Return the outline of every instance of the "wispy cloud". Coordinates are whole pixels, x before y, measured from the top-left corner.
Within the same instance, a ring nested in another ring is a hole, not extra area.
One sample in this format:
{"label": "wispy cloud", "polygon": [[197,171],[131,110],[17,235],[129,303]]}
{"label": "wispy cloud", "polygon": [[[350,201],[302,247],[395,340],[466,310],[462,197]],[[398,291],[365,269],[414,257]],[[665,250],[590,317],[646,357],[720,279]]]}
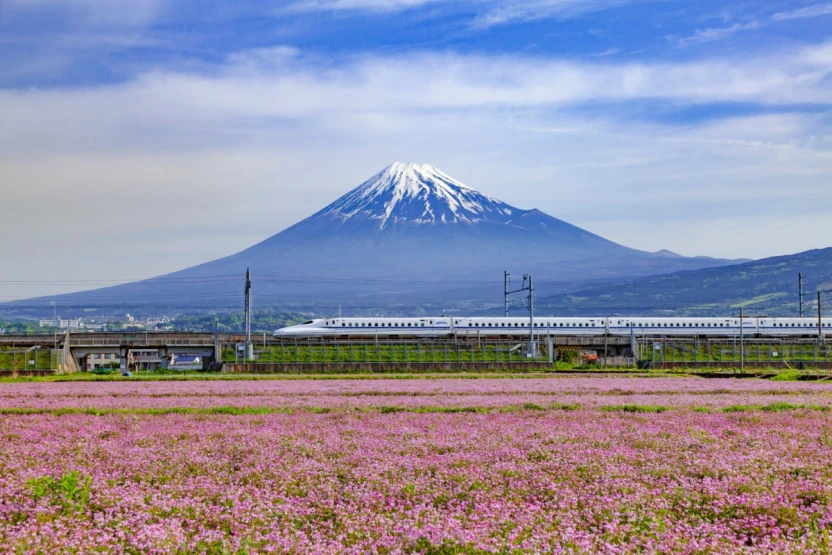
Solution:
{"label": "wispy cloud", "polygon": [[0,9],[8,17],[15,17],[29,15],[36,13],[47,13],[52,18],[64,18],[72,20],[74,24],[88,26],[107,26],[128,27],[145,25],[155,20],[164,10],[169,5],[171,0],[75,0],[71,1],[61,0],[5,0]]}
{"label": "wispy cloud", "polygon": [[460,10],[470,11],[472,15],[471,27],[485,29],[496,26],[553,18],[570,18],[585,14],[609,9],[644,0],[313,0],[296,2],[285,8],[283,12],[358,11],[387,13],[424,7],[430,5],[448,5]]}
{"label": "wispy cloud", "polygon": [[684,37],[670,37],[672,43],[680,47],[685,47],[693,45],[717,41],[725,39],[737,33],[747,31],[760,29],[762,26],[757,20],[745,23],[738,23],[725,27],[721,27],[702,29],[697,29],[692,35]]}
{"label": "wispy cloud", "polygon": [[832,3],[826,3],[824,4],[816,4],[790,11],[776,13],[772,17],[773,20],[778,21],[805,18],[813,18],[832,14]]}
{"label": "wispy cloud", "polygon": [[383,12],[398,11],[422,7],[430,4],[451,3],[461,0],[303,0],[291,4],[279,11],[292,13],[331,11],[372,11]]}
{"label": "wispy cloud", "polygon": [[543,19],[567,19],[593,12],[601,11],[619,7],[627,4],[634,3],[634,0],[508,0],[499,2],[493,2],[479,15],[475,18],[472,25],[476,28],[487,28],[502,25],[525,22]]}
{"label": "wispy cloud", "polygon": [[[212,128],[218,141],[241,124],[268,127],[272,121],[329,118],[342,121],[365,114],[448,113],[470,110],[531,110],[560,111],[595,103],[621,103],[649,100],[696,106],[712,103],[743,103],[761,106],[830,105],[829,77],[832,73],[831,45],[824,45],[786,55],[742,59],[720,58],[681,63],[603,63],[516,56],[497,56],[421,53],[401,56],[360,57],[336,66],[325,64],[289,46],[232,54],[223,65],[205,72],[150,71],[125,84],[82,88],[0,92],[0,150],[10,154],[27,145],[44,149],[51,145],[75,148],[95,134],[94,129],[131,129],[141,138],[158,132],[166,145],[196,129]],[[115,148],[126,146],[115,141],[108,143]],[[201,131],[192,137],[203,140]]]}

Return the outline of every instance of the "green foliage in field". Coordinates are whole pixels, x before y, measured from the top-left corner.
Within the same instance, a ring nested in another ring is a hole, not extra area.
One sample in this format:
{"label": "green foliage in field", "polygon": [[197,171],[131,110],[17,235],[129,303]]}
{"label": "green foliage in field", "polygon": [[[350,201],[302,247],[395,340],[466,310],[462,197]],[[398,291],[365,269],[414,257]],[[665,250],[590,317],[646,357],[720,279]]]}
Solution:
{"label": "green foliage in field", "polygon": [[782,372],[771,378],[772,381],[789,381],[787,382],[795,381],[799,381],[803,373],[798,370],[789,370],[785,372]]}
{"label": "green foliage in field", "polygon": [[82,512],[89,502],[92,480],[91,476],[83,476],[76,471],[72,471],[57,478],[46,476],[31,479],[27,482],[31,489],[33,498],[37,501],[47,497],[52,504],[60,506],[63,513]]}

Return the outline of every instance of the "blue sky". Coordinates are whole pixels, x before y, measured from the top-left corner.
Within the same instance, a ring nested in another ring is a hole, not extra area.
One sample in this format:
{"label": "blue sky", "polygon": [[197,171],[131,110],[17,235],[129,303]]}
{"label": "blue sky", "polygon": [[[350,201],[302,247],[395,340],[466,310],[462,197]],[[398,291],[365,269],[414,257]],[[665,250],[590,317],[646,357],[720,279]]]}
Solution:
{"label": "blue sky", "polygon": [[[832,221],[832,3],[807,1],[447,0],[344,0],[227,2],[179,0],[0,0],[0,181],[5,202],[0,203],[0,247],[20,264],[2,265],[0,279],[76,280],[146,277],[233,253],[302,219],[395,160],[430,162],[467,184],[521,208],[536,207],[631,247],[728,257],[760,257],[828,246]],[[93,238],[104,250],[130,247],[132,256],[115,264],[101,264],[101,251],[78,252],[73,246]],[[0,299],[53,291],[0,284]]]}

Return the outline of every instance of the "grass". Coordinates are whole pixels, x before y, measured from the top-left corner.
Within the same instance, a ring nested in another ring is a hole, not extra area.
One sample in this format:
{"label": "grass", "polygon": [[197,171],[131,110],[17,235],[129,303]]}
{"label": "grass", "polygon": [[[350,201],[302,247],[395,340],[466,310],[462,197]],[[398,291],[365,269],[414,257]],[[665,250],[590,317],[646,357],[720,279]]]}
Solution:
{"label": "grass", "polygon": [[87,373],[28,377],[0,378],[0,383],[61,382],[103,382],[126,381],[253,381],[340,380],[365,380],[460,379],[529,379],[558,377],[555,373],[535,371],[521,372],[515,371],[471,372],[460,371],[439,373],[431,372],[420,373],[406,372],[347,374],[342,373],[322,374],[238,374],[218,373],[158,374],[135,374],[130,377],[124,377],[119,374],[107,375],[98,375]]}
{"label": "grass", "polygon": [[771,378],[771,381],[781,381],[788,382],[799,381],[804,373],[798,370],[789,370],[785,372],[782,372]]}
{"label": "grass", "polygon": [[[359,373],[320,373],[310,374],[304,373],[242,374],[197,372],[179,373],[143,373],[125,377],[118,373],[107,374],[81,373],[43,376],[0,377],[0,383],[96,382],[145,381],[149,382],[162,381],[178,382],[183,381],[261,381],[332,380],[409,380],[419,379],[428,380],[453,379],[518,379],[565,378],[581,376],[604,377],[661,378],[675,378],[695,376],[699,371],[730,378],[738,375],[736,370],[717,368],[671,370],[667,369],[645,370],[630,368],[608,368],[595,371],[572,370],[568,373],[548,370],[531,369],[525,372],[514,370],[475,371],[419,372],[395,371],[380,373],[371,372]],[[771,369],[755,369],[747,366],[745,375],[758,374],[771,376],[776,370]],[[788,380],[779,377],[777,381],[795,381],[806,372],[787,373]]]}
{"label": "grass", "polygon": [[765,405],[733,405],[721,408],[722,413],[738,413],[755,411],[759,411],[772,413],[799,410],[811,410],[827,412],[832,407],[820,405],[807,405],[782,402],[778,402]]}
{"label": "grass", "polygon": [[[136,408],[100,408],[78,407],[42,408],[18,407],[0,408],[0,416],[22,416],[37,415],[66,416],[76,415],[97,416],[117,415],[128,416],[203,415],[234,416],[290,414],[301,413],[312,414],[349,413],[356,412],[360,413],[395,414],[403,413],[420,414],[450,414],[467,413],[478,414],[528,412],[538,412],[542,413],[563,411],[596,410],[603,412],[639,414],[659,414],[676,409],[661,405],[641,405],[635,404],[605,405],[594,408],[585,408],[579,404],[555,403],[547,406],[525,403],[523,404],[491,407],[481,406],[449,406],[427,405],[416,406],[382,405],[363,407],[334,408],[313,406],[294,407],[282,406],[235,406]],[[709,414],[720,412],[725,414],[754,412],[775,413],[800,410],[828,412],[832,407],[820,405],[807,405],[780,402],[764,405],[735,405],[719,408],[704,406],[691,407],[691,412]]]}

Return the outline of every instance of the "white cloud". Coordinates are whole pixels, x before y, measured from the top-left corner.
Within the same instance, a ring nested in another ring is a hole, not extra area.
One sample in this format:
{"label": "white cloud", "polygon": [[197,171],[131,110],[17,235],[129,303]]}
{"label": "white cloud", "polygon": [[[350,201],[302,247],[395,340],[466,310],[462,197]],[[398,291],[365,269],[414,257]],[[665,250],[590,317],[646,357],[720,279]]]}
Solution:
{"label": "white cloud", "polygon": [[[715,119],[701,124],[661,124],[627,118],[627,102],[654,98],[678,107],[724,101],[770,105],[829,104],[832,57],[829,44],[777,56],[704,60],[682,64],[577,62],[526,57],[418,54],[392,57],[362,56],[340,65],[327,64],[289,47],[239,53],[208,73],[156,71],[119,85],[0,92],[0,246],[11,260],[26,260],[28,265],[1,265],[0,277],[64,276],[68,267],[84,270],[94,264],[100,279],[152,275],[235,252],[309,215],[395,159],[428,161],[487,193],[524,208],[536,207],[632,246],[723,256],[760,256],[818,246],[829,235],[830,177],[832,173],[832,133],[827,115],[820,113],[762,115]],[[679,232],[725,217],[738,211],[759,225],[731,227],[735,243],[701,240],[719,235]],[[103,251],[129,243],[139,254],[102,269],[99,254],[72,248],[92,236]],[[596,102],[617,104],[603,116],[588,116],[572,107]],[[778,224],[776,236],[768,233],[767,218],[775,216],[794,225]],[[633,226],[643,225],[645,209],[652,214],[648,233],[632,233]],[[813,212],[812,234],[801,227],[807,211]],[[177,251],[170,251],[170,237],[178,237]]]}
{"label": "white cloud", "polygon": [[824,4],[817,4],[808,6],[794,10],[785,12],[780,12],[773,15],[772,20],[779,21],[803,18],[813,18],[832,14],[832,3],[826,3]]}
{"label": "white cloud", "polygon": [[[524,57],[444,54],[417,54],[393,57],[360,57],[338,66],[320,64],[289,47],[255,51],[231,56],[228,63],[210,74],[161,71],[146,73],[130,83],[87,88],[0,91],[0,111],[5,125],[0,129],[0,144],[6,152],[13,152],[30,137],[34,145],[66,141],[70,135],[113,125],[134,127],[139,136],[163,131],[169,141],[191,125],[215,125],[227,120],[263,125],[270,118],[318,118],[344,114],[481,109],[532,109],[565,110],[577,104],[653,99],[685,104],[705,104],[715,102],[743,102],[766,105],[828,104],[830,97],[829,75],[832,70],[829,44],[783,56],[737,59],[715,59],[677,64],[578,62]],[[229,131],[221,127],[217,136]]]}

